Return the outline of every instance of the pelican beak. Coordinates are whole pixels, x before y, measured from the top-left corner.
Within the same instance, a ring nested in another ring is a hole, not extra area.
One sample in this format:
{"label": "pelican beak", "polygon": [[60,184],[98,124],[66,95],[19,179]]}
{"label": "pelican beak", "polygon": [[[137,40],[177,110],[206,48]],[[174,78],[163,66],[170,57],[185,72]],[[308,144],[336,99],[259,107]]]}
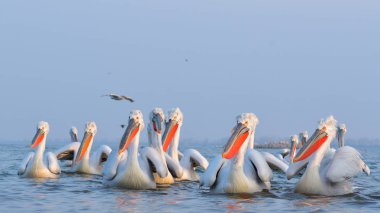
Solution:
{"label": "pelican beak", "polygon": [[344,140],[345,130],[343,129],[339,129],[337,135],[338,145],[339,147],[343,147],[344,145]]}
{"label": "pelican beak", "polygon": [[241,123],[238,123],[234,129],[232,134],[225,147],[224,152],[222,155],[223,158],[230,159],[234,157],[240,149],[244,142],[245,142],[249,135],[249,128],[245,125]]}
{"label": "pelican beak", "polygon": [[291,162],[293,162],[293,160],[295,156],[297,145],[298,144],[294,141],[292,141],[291,146],[291,152],[289,157]]}
{"label": "pelican beak", "polygon": [[306,137],[302,137],[301,140],[301,145],[303,146],[306,142],[307,138]]}
{"label": "pelican beak", "polygon": [[80,162],[87,151],[87,150],[89,146],[92,141],[94,134],[90,132],[86,131],[85,133],[82,141],[76,156],[75,163]]}
{"label": "pelican beak", "polygon": [[34,148],[38,146],[43,140],[45,136],[45,132],[41,129],[38,129],[33,139],[31,144],[31,148]]}
{"label": "pelican beak", "polygon": [[76,133],[72,133],[72,139],[75,143],[76,142],[78,141],[78,137]]}
{"label": "pelican beak", "polygon": [[162,132],[162,126],[163,118],[160,116],[162,115],[156,114],[155,113],[152,119],[153,127],[154,131],[158,133],[159,134],[163,133]]}
{"label": "pelican beak", "polygon": [[167,151],[172,140],[177,130],[179,125],[177,121],[171,119],[167,122],[166,126],[165,131],[163,135],[162,142],[163,140],[163,149],[165,153]]}
{"label": "pelican beak", "polygon": [[311,155],[317,150],[318,150],[321,145],[328,139],[328,135],[324,128],[320,129],[317,129],[314,133],[309,139],[306,143],[297,154],[295,158],[294,157],[293,162],[297,162],[303,160],[307,158]]}
{"label": "pelican beak", "polygon": [[137,134],[139,130],[140,126],[140,124],[133,119],[130,119],[127,127],[119,145],[118,155],[119,153],[119,155],[125,151],[126,150],[133,139]]}

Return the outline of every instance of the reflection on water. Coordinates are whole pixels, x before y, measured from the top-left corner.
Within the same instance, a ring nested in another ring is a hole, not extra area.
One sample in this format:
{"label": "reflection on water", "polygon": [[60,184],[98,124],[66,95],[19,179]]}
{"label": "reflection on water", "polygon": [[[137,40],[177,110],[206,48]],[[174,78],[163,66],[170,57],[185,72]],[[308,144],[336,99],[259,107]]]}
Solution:
{"label": "reflection on water", "polygon": [[[252,194],[218,194],[210,193],[208,189],[200,189],[197,183],[191,182],[178,182],[170,186],[161,186],[155,190],[130,190],[106,187],[102,185],[102,177],[97,176],[63,173],[59,179],[36,179],[18,178],[17,173],[18,164],[29,150],[28,146],[16,145],[0,145],[0,212],[18,211],[39,212],[55,212],[59,211],[70,212],[85,211],[98,212],[116,212],[121,211],[132,212],[188,212],[266,212],[271,211],[314,212],[324,211],[347,212],[364,212],[372,211],[377,212],[380,207],[379,163],[377,157],[380,153],[380,149],[368,149],[362,154],[373,172],[369,178],[363,175],[354,180],[355,187],[355,193],[349,195],[332,197],[318,196],[308,196],[292,192],[297,180],[286,180],[283,174],[275,172],[271,191]],[[206,147],[202,143],[202,150],[206,150],[204,155],[210,159],[218,152],[214,146]]]}
{"label": "reflection on water", "polygon": [[297,207],[307,207],[314,206],[323,207],[329,205],[334,198],[333,197],[329,197],[321,196],[319,197],[315,197],[307,198],[302,200],[298,200],[294,201],[294,206]]}

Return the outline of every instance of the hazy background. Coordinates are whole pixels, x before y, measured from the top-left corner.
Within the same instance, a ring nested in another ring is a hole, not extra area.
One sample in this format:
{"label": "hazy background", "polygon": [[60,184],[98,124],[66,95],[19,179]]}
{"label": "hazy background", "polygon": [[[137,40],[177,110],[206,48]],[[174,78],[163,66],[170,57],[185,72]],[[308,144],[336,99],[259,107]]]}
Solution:
{"label": "hazy background", "polygon": [[[214,140],[227,137],[231,128],[235,123],[235,116],[243,112],[255,112],[261,121],[257,129],[257,137],[286,137],[304,130],[313,131],[318,120],[332,114],[340,121],[345,122],[348,128],[347,137],[354,139],[366,138],[375,139],[379,137],[380,105],[380,0],[319,0],[315,1],[293,0],[231,1],[223,0],[97,1],[22,1],[0,1],[0,141],[31,141],[38,121],[46,119],[50,124],[49,140],[69,140],[68,130],[73,125],[78,127],[82,138],[84,122],[91,120],[98,122],[98,140],[120,141],[122,130],[119,125],[126,122],[130,109],[141,109],[147,119],[149,111],[156,106],[161,106],[166,111],[173,107],[179,106],[184,113],[183,138],[190,140]],[[123,93],[136,99],[136,103],[116,102],[99,96],[108,92]]]}

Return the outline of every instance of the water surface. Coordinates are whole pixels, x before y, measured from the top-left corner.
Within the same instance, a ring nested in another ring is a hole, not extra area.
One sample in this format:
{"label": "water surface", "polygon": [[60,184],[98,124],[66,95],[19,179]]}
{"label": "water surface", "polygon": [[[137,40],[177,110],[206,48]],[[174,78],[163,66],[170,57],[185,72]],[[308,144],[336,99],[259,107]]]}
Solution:
{"label": "water surface", "polygon": [[[131,212],[146,212],[150,211],[165,212],[203,212],[207,211],[214,212],[266,212],[270,211],[315,212],[380,212],[380,198],[379,157],[380,151],[378,146],[364,147],[358,149],[362,154],[372,172],[370,176],[361,175],[354,180],[355,190],[353,194],[332,197],[320,196],[306,196],[292,192],[298,179],[287,180],[283,174],[274,171],[274,178],[272,182],[272,189],[268,192],[262,192],[251,195],[247,194],[232,195],[212,194],[207,190],[199,188],[198,183],[190,182],[178,182],[167,188],[161,188],[154,190],[129,190],[104,187],[102,183],[102,177],[97,176],[70,174],[63,173],[59,179],[34,179],[18,178],[17,173],[17,168],[24,156],[30,151],[29,142],[25,142],[25,145],[15,144],[0,144],[0,212],[48,212],[88,211],[95,212]],[[192,144],[209,159],[219,153],[221,148],[214,145]],[[58,145],[48,146],[47,150],[56,149]],[[279,150],[265,150],[271,152],[276,152]],[[93,145],[96,148],[100,141]]]}

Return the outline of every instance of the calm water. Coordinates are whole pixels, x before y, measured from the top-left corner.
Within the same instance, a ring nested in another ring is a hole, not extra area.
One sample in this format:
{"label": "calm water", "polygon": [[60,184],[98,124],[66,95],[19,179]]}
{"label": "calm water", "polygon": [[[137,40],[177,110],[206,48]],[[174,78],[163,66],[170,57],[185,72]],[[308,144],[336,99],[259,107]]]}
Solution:
{"label": "calm water", "polygon": [[[316,196],[311,197],[293,193],[293,188],[297,180],[287,181],[285,176],[280,173],[274,173],[274,179],[272,183],[272,189],[268,192],[263,192],[252,195],[222,195],[212,194],[208,191],[199,189],[198,184],[191,182],[183,182],[177,183],[168,188],[163,188],[155,190],[148,190],[136,191],[103,187],[101,176],[88,176],[67,174],[63,173],[60,179],[52,180],[38,180],[19,178],[17,174],[18,165],[30,149],[27,145],[4,144],[0,145],[0,212],[16,211],[21,212],[47,212],[89,211],[104,212],[123,211],[145,212],[149,211],[168,212],[188,211],[241,212],[247,212],[258,211],[263,212],[274,211],[323,212],[327,211],[346,212],[379,212],[380,206],[379,147],[366,147],[359,149],[370,168],[372,173],[369,177],[361,175],[353,181],[356,187],[355,193],[343,196],[334,197]],[[203,148],[197,148],[209,158],[220,152],[220,148],[213,145],[206,146],[202,144],[192,146]],[[59,146],[52,146],[47,145],[49,150]],[[273,152],[278,150],[267,150]],[[100,143],[96,142],[95,147]]]}

